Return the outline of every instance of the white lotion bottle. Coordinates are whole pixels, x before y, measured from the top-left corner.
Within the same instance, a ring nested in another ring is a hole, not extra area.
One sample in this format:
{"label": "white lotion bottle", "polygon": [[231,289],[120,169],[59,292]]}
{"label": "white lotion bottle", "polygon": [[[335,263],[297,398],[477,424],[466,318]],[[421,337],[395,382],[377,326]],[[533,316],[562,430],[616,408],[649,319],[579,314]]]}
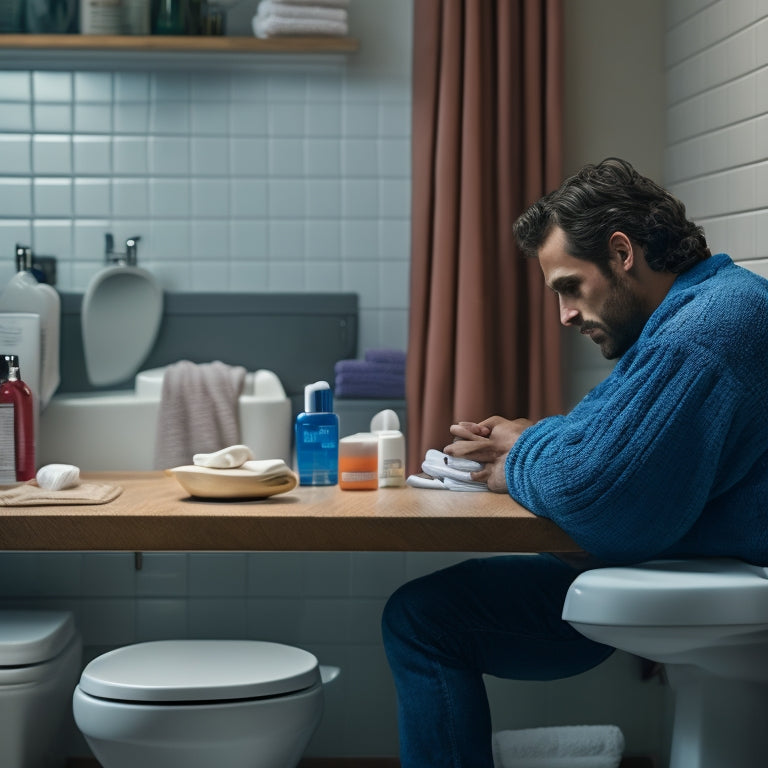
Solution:
{"label": "white lotion bottle", "polygon": [[379,412],[372,418],[370,426],[371,432],[378,436],[378,487],[400,487],[406,485],[405,464],[405,438],[399,428],[399,419],[396,412],[390,409],[386,409]]}
{"label": "white lotion bottle", "polygon": [[61,304],[58,292],[50,285],[38,282],[29,271],[19,271],[8,283],[0,296],[0,312],[25,312],[39,315],[41,339],[40,344],[40,390],[38,394],[40,409],[44,408],[60,384],[59,357],[61,310]]}

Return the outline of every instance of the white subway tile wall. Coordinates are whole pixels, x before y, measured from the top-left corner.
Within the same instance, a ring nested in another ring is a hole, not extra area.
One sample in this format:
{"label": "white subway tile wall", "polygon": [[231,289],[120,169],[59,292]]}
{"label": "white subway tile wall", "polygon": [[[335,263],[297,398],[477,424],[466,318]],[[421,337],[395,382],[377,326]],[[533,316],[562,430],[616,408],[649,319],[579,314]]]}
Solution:
{"label": "white subway tile wall", "polygon": [[668,0],[667,7],[666,58],[667,62],[667,120],[666,181],[671,191],[682,199],[690,216],[703,226],[712,251],[725,251],[744,266],[768,276],[768,93],[768,8],[764,2],[728,2],[724,0]]}
{"label": "white subway tile wall", "polygon": [[354,291],[360,293],[360,347],[406,347],[410,243],[410,79],[349,70],[344,61],[307,65],[269,63],[257,68],[209,71],[0,71],[0,285],[13,275],[15,242],[29,243],[35,252],[58,257],[59,289],[82,292],[103,261],[105,231],[113,232],[118,241],[140,235],[139,260],[170,291]]}

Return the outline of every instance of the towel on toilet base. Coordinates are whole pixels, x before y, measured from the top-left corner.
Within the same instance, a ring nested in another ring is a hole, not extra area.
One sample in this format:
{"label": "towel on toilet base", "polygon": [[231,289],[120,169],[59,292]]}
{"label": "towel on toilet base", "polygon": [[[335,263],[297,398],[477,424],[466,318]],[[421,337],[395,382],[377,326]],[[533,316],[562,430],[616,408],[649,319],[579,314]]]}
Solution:
{"label": "towel on toilet base", "polygon": [[625,743],[621,730],[615,725],[580,725],[576,726],[559,726],[500,731],[493,734],[493,755],[496,768],[617,768],[621,762]]}

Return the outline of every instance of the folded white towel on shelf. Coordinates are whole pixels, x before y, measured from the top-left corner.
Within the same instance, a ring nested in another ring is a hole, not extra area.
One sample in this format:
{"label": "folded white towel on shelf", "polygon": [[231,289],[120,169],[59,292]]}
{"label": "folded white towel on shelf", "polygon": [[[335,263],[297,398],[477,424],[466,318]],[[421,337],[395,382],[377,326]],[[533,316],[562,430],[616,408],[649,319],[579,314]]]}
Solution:
{"label": "folded white towel on shelf", "polygon": [[422,463],[422,472],[429,477],[412,475],[407,478],[407,484],[413,487],[442,489],[458,491],[487,491],[487,484],[471,480],[470,472],[481,470],[483,465],[475,461],[453,457],[434,449],[428,450]]}
{"label": "folded white towel on shelf", "polygon": [[268,16],[308,20],[315,19],[347,23],[347,11],[343,8],[328,6],[306,5],[289,4],[279,0],[260,0],[257,11],[257,17],[264,18]]}
{"label": "folded white towel on shelf", "polygon": [[581,725],[577,726],[559,726],[500,731],[493,734],[493,755],[496,768],[617,768],[621,761],[625,744],[621,730],[615,725]]}
{"label": "folded white towel on shelf", "polygon": [[297,18],[268,14],[262,17],[257,14],[252,19],[252,27],[255,37],[266,38],[276,36],[303,36],[312,35],[345,37],[348,33],[348,26],[346,22],[317,18]]}
{"label": "folded white towel on shelf", "polygon": [[348,8],[351,0],[280,0],[281,3],[299,6],[318,6],[342,8]]}

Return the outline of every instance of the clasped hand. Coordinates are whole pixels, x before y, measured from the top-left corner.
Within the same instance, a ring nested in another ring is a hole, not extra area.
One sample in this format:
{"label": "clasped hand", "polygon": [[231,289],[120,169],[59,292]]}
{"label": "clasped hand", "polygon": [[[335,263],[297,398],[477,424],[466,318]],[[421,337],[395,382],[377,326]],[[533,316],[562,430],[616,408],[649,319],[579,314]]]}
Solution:
{"label": "clasped hand", "polygon": [[482,469],[471,473],[471,478],[476,481],[485,482],[490,490],[499,493],[507,492],[505,467],[507,455],[523,431],[534,423],[527,419],[521,418],[510,420],[497,416],[493,416],[479,423],[469,422],[460,422],[451,426],[450,431],[455,440],[444,448],[443,452],[450,456],[472,460],[484,465]]}

